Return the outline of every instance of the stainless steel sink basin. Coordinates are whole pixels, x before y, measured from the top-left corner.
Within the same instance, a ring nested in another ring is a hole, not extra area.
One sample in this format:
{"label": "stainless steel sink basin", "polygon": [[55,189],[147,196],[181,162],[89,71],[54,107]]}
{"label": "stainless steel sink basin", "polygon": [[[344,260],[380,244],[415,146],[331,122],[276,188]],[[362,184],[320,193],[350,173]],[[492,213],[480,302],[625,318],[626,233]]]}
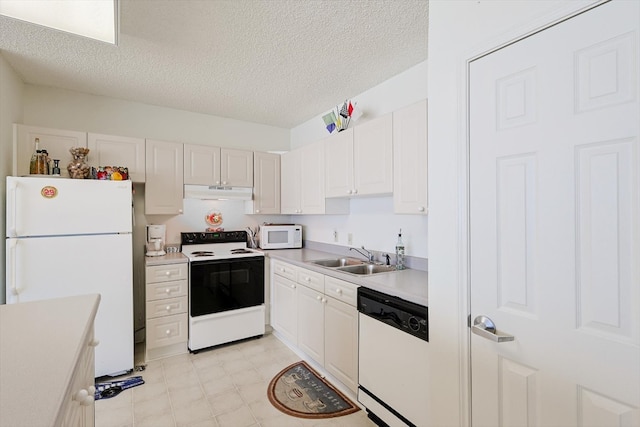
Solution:
{"label": "stainless steel sink basin", "polygon": [[395,271],[395,266],[382,265],[372,264],[360,264],[362,265],[344,266],[346,267],[337,268],[338,271],[345,272],[358,275],[370,275],[375,274]]}
{"label": "stainless steel sink basin", "polygon": [[353,266],[359,266],[365,262],[357,259],[349,258],[339,258],[337,259],[331,259],[317,260],[309,261],[309,263],[314,264],[320,266],[332,268],[338,267]]}

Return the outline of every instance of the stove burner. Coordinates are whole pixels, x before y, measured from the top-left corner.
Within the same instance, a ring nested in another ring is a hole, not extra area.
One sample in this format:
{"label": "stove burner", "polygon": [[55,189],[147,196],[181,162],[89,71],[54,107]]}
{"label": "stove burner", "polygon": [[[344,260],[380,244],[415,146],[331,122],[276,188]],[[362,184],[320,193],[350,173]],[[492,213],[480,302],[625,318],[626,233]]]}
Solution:
{"label": "stove burner", "polygon": [[210,251],[195,251],[190,254],[193,256],[199,257],[200,256],[213,256],[214,254],[214,252]]}
{"label": "stove burner", "polygon": [[240,248],[238,249],[233,249],[229,252],[232,254],[246,254],[253,253],[252,251],[245,249]]}

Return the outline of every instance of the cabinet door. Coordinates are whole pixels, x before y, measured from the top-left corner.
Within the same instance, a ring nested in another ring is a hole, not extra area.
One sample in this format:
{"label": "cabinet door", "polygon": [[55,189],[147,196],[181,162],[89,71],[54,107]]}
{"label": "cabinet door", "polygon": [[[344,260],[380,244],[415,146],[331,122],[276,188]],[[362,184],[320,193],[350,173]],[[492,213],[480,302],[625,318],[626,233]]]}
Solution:
{"label": "cabinet door", "polygon": [[297,293],[296,289],[298,285],[294,282],[278,275],[272,275],[272,327],[293,344],[297,344]]}
{"label": "cabinet door", "polygon": [[427,182],[428,178],[427,169],[427,99],[393,113],[394,187],[393,193],[394,203],[394,212],[398,214],[427,214]]}
{"label": "cabinet door", "polygon": [[323,365],[325,357],[324,314],[324,303],[326,299],[323,294],[305,286],[298,286],[298,296],[297,300],[298,306],[298,347],[320,364]]}
{"label": "cabinet door", "polygon": [[[51,159],[55,159],[60,160],[59,165],[61,172],[61,176],[68,177],[67,165],[74,159],[68,150],[73,147],[87,147],[87,133],[81,132],[14,124],[14,152],[13,175],[18,176],[28,175],[31,156],[35,151],[35,139],[39,138],[39,149],[46,149]],[[91,161],[91,152],[87,158]]]}
{"label": "cabinet door", "polygon": [[301,210],[303,214],[325,214],[324,167],[324,145],[322,140],[299,149],[300,153],[300,172],[299,179],[301,182]]}
{"label": "cabinet door", "polygon": [[326,301],[324,305],[325,311],[325,342],[324,365],[325,369],[353,391],[357,392],[358,380],[358,314],[356,308],[329,297],[325,297]]}
{"label": "cabinet door", "polygon": [[146,144],[146,174],[145,197],[145,214],[174,215],[183,213],[183,145],[179,143],[160,141],[147,139]]}
{"label": "cabinet door", "polygon": [[300,175],[301,171],[300,164],[300,150],[294,150],[281,155],[281,214],[297,214],[301,213],[301,188]]}
{"label": "cabinet door", "polygon": [[130,179],[134,182],[145,182],[145,140],[142,138],[136,138],[88,133],[89,165],[97,168],[101,166],[118,166],[127,167]]}
{"label": "cabinet door", "polygon": [[261,152],[254,152],[254,191],[253,208],[252,213],[259,214],[279,214],[281,201],[280,180],[280,155]]}
{"label": "cabinet door", "polygon": [[377,118],[354,128],[354,168],[354,186],[356,195],[391,194],[393,190],[393,151],[392,128],[392,114],[387,115]]}
{"label": "cabinet door", "polygon": [[220,185],[220,153],[221,149],[219,147],[207,146],[188,144],[184,144],[184,184],[199,185]]}
{"label": "cabinet door", "polygon": [[327,198],[338,197],[349,197],[354,191],[353,176],[353,129],[348,129],[324,140],[325,156],[325,194]]}
{"label": "cabinet door", "polygon": [[245,187],[253,187],[253,152],[250,151],[221,148],[221,184],[226,186]]}

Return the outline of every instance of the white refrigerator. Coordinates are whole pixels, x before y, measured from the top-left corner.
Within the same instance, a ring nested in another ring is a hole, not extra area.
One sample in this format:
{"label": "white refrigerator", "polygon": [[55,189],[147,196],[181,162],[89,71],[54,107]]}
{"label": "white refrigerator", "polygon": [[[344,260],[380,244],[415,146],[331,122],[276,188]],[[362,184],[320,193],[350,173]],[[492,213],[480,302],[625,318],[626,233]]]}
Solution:
{"label": "white refrigerator", "polygon": [[[95,323],[95,338],[99,343],[95,350],[95,376],[118,375],[133,369],[134,357],[132,236],[132,189],[130,181],[111,181],[44,177],[7,177],[6,230],[6,303],[15,303],[93,293],[100,293],[101,299]],[[41,349],[45,357],[48,349]]]}

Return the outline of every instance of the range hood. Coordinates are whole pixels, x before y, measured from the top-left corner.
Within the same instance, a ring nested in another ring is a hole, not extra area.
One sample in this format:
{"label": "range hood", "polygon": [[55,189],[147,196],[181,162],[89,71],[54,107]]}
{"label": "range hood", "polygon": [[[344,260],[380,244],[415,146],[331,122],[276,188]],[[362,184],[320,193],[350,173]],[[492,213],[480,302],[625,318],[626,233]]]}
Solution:
{"label": "range hood", "polygon": [[184,198],[208,200],[252,200],[252,188],[236,187],[218,186],[194,185],[184,184]]}

